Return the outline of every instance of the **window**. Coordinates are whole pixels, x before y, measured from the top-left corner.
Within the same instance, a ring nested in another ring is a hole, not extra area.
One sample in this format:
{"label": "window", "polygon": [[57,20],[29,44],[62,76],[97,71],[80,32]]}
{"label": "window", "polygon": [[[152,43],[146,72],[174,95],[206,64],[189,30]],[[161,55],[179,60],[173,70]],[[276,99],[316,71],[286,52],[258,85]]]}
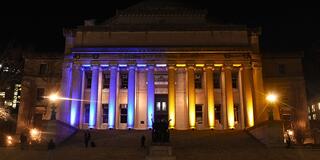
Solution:
{"label": "window", "polygon": [[202,73],[200,72],[196,72],[195,75],[195,88],[197,89],[201,89],[202,87]]}
{"label": "window", "polygon": [[122,72],[120,73],[121,85],[121,89],[127,89],[128,87],[128,73],[126,72]]}
{"label": "window", "polygon": [[105,88],[109,88],[110,82],[110,74],[109,73],[105,73],[104,75],[103,73],[103,86],[104,90]]}
{"label": "window", "polygon": [[86,88],[89,89],[91,88],[92,76],[91,72],[86,72]]}
{"label": "window", "polygon": [[283,64],[278,64],[278,70],[280,74],[286,74],[286,72],[285,65]]}
{"label": "window", "polygon": [[90,107],[90,104],[85,104],[84,109],[85,109],[84,114],[85,114],[84,119],[84,123],[89,123]]}
{"label": "window", "polygon": [[105,123],[108,123],[108,104],[102,104],[103,116],[102,118],[104,119],[102,120],[104,124]]}
{"label": "window", "polygon": [[315,105],[310,106],[312,107],[312,112],[315,112],[316,111],[315,106]]}
{"label": "window", "polygon": [[47,74],[48,70],[48,64],[40,64],[39,74],[42,75],[43,75]]}
{"label": "window", "polygon": [[221,122],[221,104],[216,104],[214,109],[215,111],[215,120],[219,122],[220,124]]}
{"label": "window", "polygon": [[196,120],[197,124],[202,124],[203,118],[203,113],[202,108],[203,110],[202,104],[197,104],[195,105],[196,113]]}
{"label": "window", "polygon": [[44,98],[45,91],[44,88],[37,88],[37,99],[38,101],[42,101]]}
{"label": "window", "polygon": [[120,123],[127,123],[127,104],[120,104]]}
{"label": "window", "polygon": [[238,81],[238,73],[236,72],[232,72],[232,88],[237,88],[238,84],[237,85]]}
{"label": "window", "polygon": [[240,118],[239,120],[240,114],[240,108],[238,104],[234,104],[234,121],[239,123],[239,122]]}
{"label": "window", "polygon": [[214,77],[214,88],[218,89],[219,87],[220,89],[220,72],[214,72],[213,79]]}
{"label": "window", "polygon": [[167,111],[167,103],[163,101],[161,102],[156,102],[156,111]]}
{"label": "window", "polygon": [[316,114],[311,115],[313,116],[313,120],[316,120],[317,119]]}

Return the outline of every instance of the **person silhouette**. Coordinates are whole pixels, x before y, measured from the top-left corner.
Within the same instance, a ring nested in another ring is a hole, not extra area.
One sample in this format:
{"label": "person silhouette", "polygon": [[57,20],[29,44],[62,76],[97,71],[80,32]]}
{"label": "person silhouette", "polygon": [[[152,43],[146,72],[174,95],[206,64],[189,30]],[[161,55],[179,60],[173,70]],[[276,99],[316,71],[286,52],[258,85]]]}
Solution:
{"label": "person silhouette", "polygon": [[146,139],[145,135],[142,135],[141,138],[141,148],[145,148],[145,143]]}

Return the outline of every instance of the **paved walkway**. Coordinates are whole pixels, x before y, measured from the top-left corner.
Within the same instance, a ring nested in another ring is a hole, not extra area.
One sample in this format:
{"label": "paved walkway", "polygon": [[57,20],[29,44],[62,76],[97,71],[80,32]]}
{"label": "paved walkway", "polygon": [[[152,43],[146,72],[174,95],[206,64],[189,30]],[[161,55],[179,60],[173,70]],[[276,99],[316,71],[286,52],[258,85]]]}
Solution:
{"label": "paved walkway", "polygon": [[[238,160],[242,159],[251,160],[309,160],[318,159],[320,154],[320,150],[312,149],[304,149],[266,148],[250,136],[241,131],[192,131],[172,131],[171,142],[173,148],[173,152],[176,156],[178,160],[205,160],[209,159],[220,160]],[[38,160],[54,159],[61,160],[67,159],[68,160],[114,160],[118,159],[123,160],[143,160],[148,150],[140,147],[140,137],[144,134],[147,138],[147,145],[150,145],[151,136],[149,131],[140,131],[132,130],[130,131],[109,130],[105,131],[92,131],[92,139],[96,142],[97,148],[84,148],[83,138],[83,134],[81,131],[58,148],[52,152],[45,151],[45,146],[41,149],[32,149],[21,151],[14,148],[0,148],[0,160],[23,160],[27,159]]]}

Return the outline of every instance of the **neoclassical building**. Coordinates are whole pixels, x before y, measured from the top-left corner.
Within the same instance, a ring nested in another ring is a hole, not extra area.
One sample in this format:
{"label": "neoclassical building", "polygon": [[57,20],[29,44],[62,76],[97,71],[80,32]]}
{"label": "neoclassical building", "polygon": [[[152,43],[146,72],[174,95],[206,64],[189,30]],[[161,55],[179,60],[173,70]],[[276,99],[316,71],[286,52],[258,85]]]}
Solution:
{"label": "neoclassical building", "polygon": [[[59,93],[64,98],[57,109],[57,119],[81,129],[91,128],[100,129],[145,129],[152,128],[152,121],[169,120],[169,127],[176,130],[195,129],[245,129],[256,125],[268,119],[268,110],[266,105],[262,63],[262,55],[259,48],[260,29],[237,25],[225,25],[207,20],[207,11],[202,9],[195,9],[178,5],[170,1],[146,1],[117,12],[115,16],[101,23],[97,23],[93,20],[86,20],[84,25],[69,29],[64,29],[65,43],[65,50],[62,67],[62,78]],[[273,110],[276,121],[280,119],[279,107]]]}

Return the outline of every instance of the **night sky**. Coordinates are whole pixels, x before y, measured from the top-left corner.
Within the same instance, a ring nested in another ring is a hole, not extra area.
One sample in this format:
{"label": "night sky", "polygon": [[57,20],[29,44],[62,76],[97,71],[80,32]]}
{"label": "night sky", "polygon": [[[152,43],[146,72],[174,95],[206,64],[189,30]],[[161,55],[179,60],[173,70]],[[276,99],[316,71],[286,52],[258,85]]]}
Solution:
{"label": "night sky", "polygon": [[[66,3],[58,2],[54,4],[32,4],[10,5],[1,10],[0,43],[1,49],[10,42],[23,47],[30,47],[34,48],[38,51],[53,51],[62,52],[64,47],[64,39],[62,31],[63,27],[74,27],[78,25],[82,25],[85,19],[93,19],[102,20],[107,19],[114,15],[117,9],[124,9],[142,0],[120,0],[110,3],[105,3],[112,1],[88,2],[80,2]],[[263,51],[304,50],[308,48],[314,43],[319,40],[320,32],[320,14],[317,14],[317,5],[312,5],[285,3],[281,4],[277,3],[261,3],[260,1],[254,2],[236,1],[237,3],[230,1],[222,2],[216,1],[188,0],[198,7],[207,8],[209,12],[209,18],[221,21],[227,24],[245,24],[251,27],[262,27],[261,46]]]}

